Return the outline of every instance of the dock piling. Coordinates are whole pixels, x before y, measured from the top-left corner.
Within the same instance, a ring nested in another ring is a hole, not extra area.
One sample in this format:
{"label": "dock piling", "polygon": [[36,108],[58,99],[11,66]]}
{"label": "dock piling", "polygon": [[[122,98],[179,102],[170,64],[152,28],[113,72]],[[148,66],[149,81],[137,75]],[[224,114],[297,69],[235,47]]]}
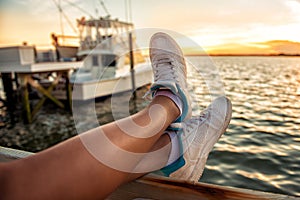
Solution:
{"label": "dock piling", "polygon": [[129,32],[129,43],[130,59],[130,68],[131,76],[132,88],[133,98],[136,99],[136,95],[135,88],[136,90],[135,83],[135,77],[134,62],[133,46],[132,39],[132,32]]}
{"label": "dock piling", "polygon": [[2,79],[3,88],[5,93],[6,100],[5,101],[5,106],[7,107],[11,122],[12,125],[14,125],[15,121],[14,111],[15,109],[15,101],[13,88],[12,77],[12,73],[1,73]]}

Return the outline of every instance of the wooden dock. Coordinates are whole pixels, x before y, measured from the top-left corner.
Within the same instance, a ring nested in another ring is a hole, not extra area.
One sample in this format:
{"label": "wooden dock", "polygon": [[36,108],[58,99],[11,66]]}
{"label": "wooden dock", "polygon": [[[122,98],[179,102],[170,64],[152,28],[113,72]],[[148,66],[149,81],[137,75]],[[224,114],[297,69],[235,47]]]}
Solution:
{"label": "wooden dock", "polygon": [[[25,46],[26,47],[9,47],[0,49],[0,71],[3,85],[6,96],[7,107],[10,112],[14,111],[15,102],[12,93],[14,92],[13,88],[13,84],[15,81],[17,89],[22,92],[23,107],[25,114],[26,122],[31,123],[34,117],[47,99],[49,99],[58,106],[62,108],[71,109],[72,103],[72,93],[69,78],[71,71],[82,66],[84,62],[49,62],[35,63],[33,52],[33,48]],[[67,105],[64,104],[54,96],[51,93],[62,79],[64,80],[66,93]],[[32,77],[36,75],[50,74],[52,73],[56,73],[56,77],[47,88],[46,88]],[[28,87],[30,86],[42,94],[42,97],[38,103],[31,108]]]}

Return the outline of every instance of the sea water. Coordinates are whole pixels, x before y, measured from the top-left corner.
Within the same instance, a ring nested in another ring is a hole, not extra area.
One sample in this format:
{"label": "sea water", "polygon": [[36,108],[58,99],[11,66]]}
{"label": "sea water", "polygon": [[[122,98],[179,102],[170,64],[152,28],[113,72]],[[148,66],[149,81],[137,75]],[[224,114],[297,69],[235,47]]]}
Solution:
{"label": "sea water", "polygon": [[223,80],[226,96],[231,99],[233,108],[232,120],[226,132],[215,146],[209,157],[204,173],[200,181],[204,182],[236,187],[249,188],[257,190],[294,195],[300,195],[300,57],[212,57],[213,60]]}

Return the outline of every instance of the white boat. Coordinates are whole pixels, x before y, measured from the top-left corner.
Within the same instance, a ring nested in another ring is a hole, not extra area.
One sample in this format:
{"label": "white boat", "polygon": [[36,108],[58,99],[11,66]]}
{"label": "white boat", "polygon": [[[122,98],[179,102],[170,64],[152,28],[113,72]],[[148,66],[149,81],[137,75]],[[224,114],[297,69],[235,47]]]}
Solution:
{"label": "white boat", "polygon": [[54,45],[56,53],[55,57],[57,61],[72,61],[76,60],[76,55],[78,51],[78,45],[73,45],[67,44],[69,45],[64,44],[66,39],[68,40],[72,39],[73,40],[77,40],[78,38],[78,36],[57,35],[53,33],[51,34],[52,44]]}
{"label": "white boat", "polygon": [[[144,57],[140,51],[136,50],[136,44],[134,35],[129,40],[129,35],[128,33],[133,31],[133,24],[131,23],[124,22],[108,17],[103,18],[86,20],[83,18],[77,21],[78,25],[80,45],[78,49],[77,56],[78,60],[83,60],[83,66],[71,75],[70,81],[73,85],[73,100],[85,100],[105,96],[130,90],[142,87],[152,82],[152,70],[150,64]],[[130,56],[130,49],[133,48],[132,54]],[[131,69],[132,65],[134,66],[132,71]]]}

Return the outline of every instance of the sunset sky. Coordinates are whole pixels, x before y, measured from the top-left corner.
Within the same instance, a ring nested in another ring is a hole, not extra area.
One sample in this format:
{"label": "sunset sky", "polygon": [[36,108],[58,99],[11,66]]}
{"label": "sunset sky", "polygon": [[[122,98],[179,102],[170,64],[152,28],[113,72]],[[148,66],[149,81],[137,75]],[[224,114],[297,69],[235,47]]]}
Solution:
{"label": "sunset sky", "polygon": [[[131,2],[132,18],[136,28],[160,28],[172,30],[188,36],[209,52],[217,54],[228,53],[228,54],[257,53],[267,54],[280,52],[293,54],[300,53],[300,0],[189,0],[182,1],[176,0],[127,0]],[[59,12],[53,0],[0,0],[0,45],[4,46],[21,44],[23,41],[43,47],[51,45],[50,32],[60,33]],[[87,14],[72,6],[68,2],[73,3],[94,16],[106,15],[100,4],[100,0],[60,0],[64,12],[76,28],[76,19]],[[125,5],[126,0],[104,0],[105,5],[113,18],[126,19]],[[64,18],[64,32],[67,34],[75,34]]]}

